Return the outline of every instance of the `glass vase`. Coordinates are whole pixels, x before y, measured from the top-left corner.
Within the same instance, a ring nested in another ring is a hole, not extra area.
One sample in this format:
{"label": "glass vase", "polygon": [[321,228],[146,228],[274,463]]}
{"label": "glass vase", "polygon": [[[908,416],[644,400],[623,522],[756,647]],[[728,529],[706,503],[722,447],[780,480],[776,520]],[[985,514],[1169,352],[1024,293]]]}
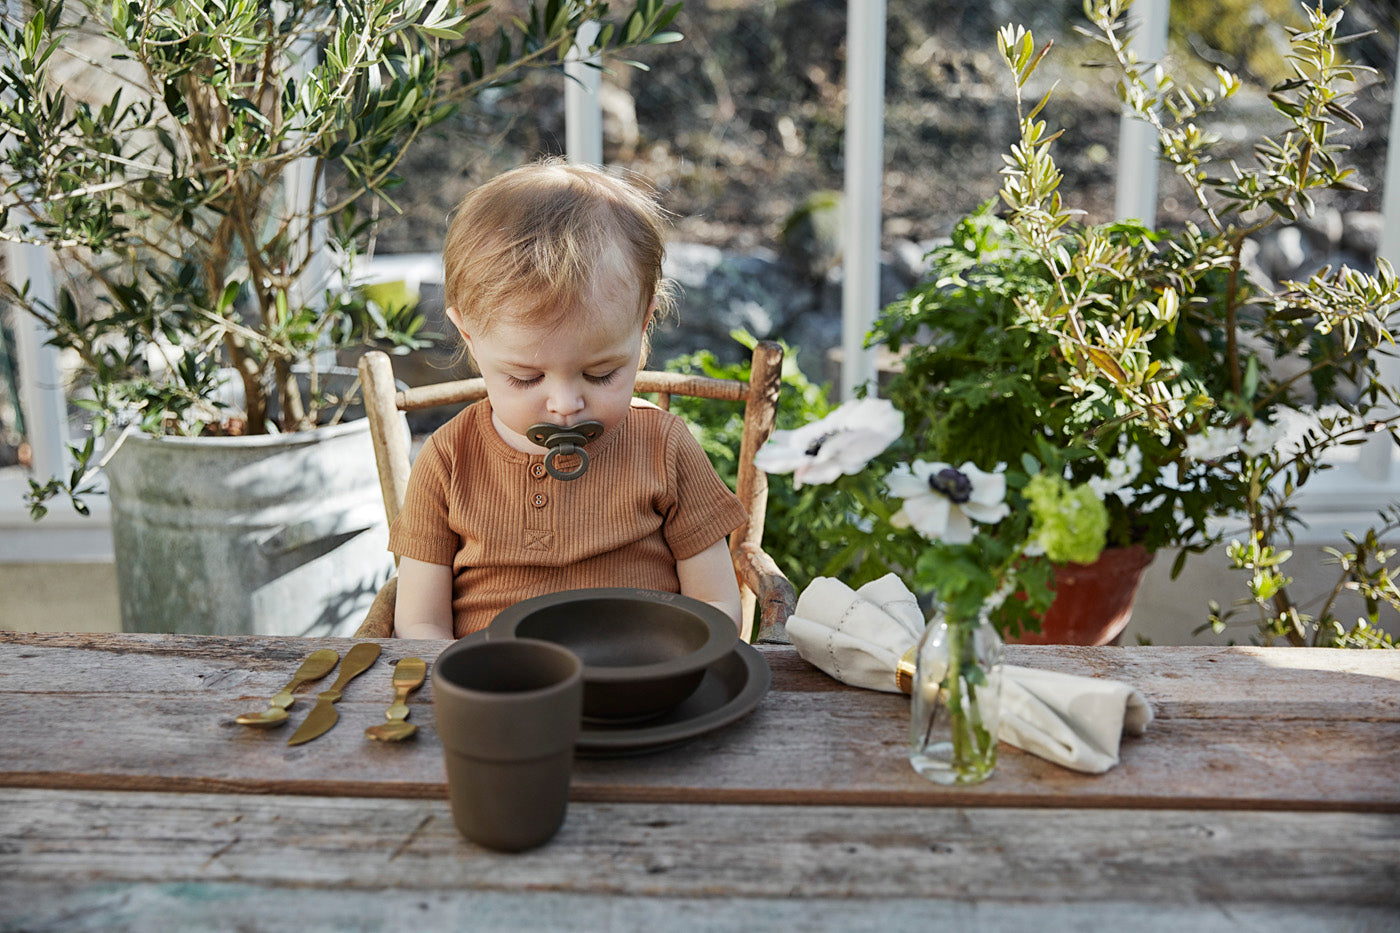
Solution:
{"label": "glass vase", "polygon": [[978,783],[990,777],[995,768],[1002,674],[1002,640],[985,617],[978,620],[949,621],[942,613],[935,613],[916,648],[916,666],[912,691],[909,759],[915,771],[940,784],[963,785]]}

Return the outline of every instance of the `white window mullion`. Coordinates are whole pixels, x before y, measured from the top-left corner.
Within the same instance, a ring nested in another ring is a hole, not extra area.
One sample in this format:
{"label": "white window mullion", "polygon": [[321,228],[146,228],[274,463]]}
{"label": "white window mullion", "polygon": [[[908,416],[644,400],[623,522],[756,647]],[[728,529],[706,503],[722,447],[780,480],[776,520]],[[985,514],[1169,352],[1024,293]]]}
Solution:
{"label": "white window mullion", "polygon": [[880,305],[880,255],[882,219],[885,43],[886,39],[886,0],[865,0],[847,3],[846,124],[843,138],[844,160],[844,206],[842,249],[842,398],[852,398],[855,388],[876,378],[875,352],[864,348],[864,336],[871,330]]}
{"label": "white window mullion", "polygon": [[[1154,126],[1136,117],[1125,107],[1120,123],[1115,201],[1115,216],[1121,220],[1135,219],[1151,227],[1156,224],[1160,143]],[[1129,10],[1130,45],[1141,62],[1160,62],[1165,54],[1169,20],[1169,0],[1138,0]]]}
{"label": "white window mullion", "polygon": [[582,23],[578,31],[574,48],[570,50],[565,66],[566,77],[564,83],[566,130],[566,154],[571,163],[601,165],[603,161],[601,108],[599,99],[600,73],[597,56],[588,57],[585,52],[598,36],[600,26],[594,21]]}
{"label": "white window mullion", "polygon": [[[1396,87],[1400,79],[1400,57],[1397,57],[1394,79],[1391,83],[1392,105],[1388,129],[1388,147],[1382,193],[1382,231],[1378,248],[1378,255],[1400,269],[1400,88]],[[1400,486],[1400,469],[1396,468],[1397,448],[1389,436],[1377,436],[1371,440],[1361,452],[1358,465],[1363,475],[1370,480]],[[1393,357],[1381,357],[1378,364],[1383,378],[1390,386],[1400,386],[1400,360]]]}
{"label": "white window mullion", "polygon": [[[45,343],[52,334],[44,324],[23,310],[16,308],[13,321],[17,363],[20,379],[20,404],[24,415],[26,436],[32,451],[32,476],[43,478],[68,471],[68,447],[67,412],[57,349]],[[27,280],[31,298],[52,306],[55,302],[55,290],[49,253],[46,247],[8,242],[7,268],[10,281],[22,288]]]}

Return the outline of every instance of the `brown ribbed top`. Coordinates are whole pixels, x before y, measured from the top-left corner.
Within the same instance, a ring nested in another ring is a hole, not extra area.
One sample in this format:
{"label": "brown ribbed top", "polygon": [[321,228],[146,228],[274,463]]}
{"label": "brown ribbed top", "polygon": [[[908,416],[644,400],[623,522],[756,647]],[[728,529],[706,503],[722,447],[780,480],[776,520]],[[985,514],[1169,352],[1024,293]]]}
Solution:
{"label": "brown ribbed top", "polygon": [[[591,467],[579,480],[559,481],[544,472],[544,457],[513,450],[493,429],[489,399],[470,405],[431,436],[413,464],[403,508],[390,530],[389,549],[400,556],[452,566],[454,627],[456,638],[485,627],[499,611],[527,597],[579,587],[633,586],[679,593],[675,562],[696,555],[745,522],[745,508],[721,480],[681,419],[637,399],[624,421],[587,446]],[[571,469],[571,458],[559,457],[555,466]]]}

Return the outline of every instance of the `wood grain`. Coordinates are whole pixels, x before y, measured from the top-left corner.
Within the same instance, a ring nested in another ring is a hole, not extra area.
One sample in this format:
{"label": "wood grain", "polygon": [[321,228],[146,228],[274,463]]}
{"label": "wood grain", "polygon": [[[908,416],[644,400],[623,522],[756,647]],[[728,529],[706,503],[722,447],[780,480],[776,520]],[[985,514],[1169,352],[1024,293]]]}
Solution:
{"label": "wood grain", "polygon": [[539,905],[607,901],[625,917],[635,899],[656,905],[667,899],[734,909],[752,901],[788,899],[805,905],[805,927],[830,924],[825,905],[858,900],[869,919],[917,903],[946,915],[959,903],[1086,907],[1120,920],[1133,904],[1144,917],[1238,916],[1241,908],[1265,906],[1281,917],[1326,907],[1312,917],[1382,916],[1400,906],[1400,816],[1330,813],[1310,814],[1108,810],[938,809],[574,803],[558,836],[544,848],[512,856],[490,853],[458,837],[446,801],[23,790],[0,790],[0,918],[42,918],[41,893],[75,915],[77,906],[107,903],[106,920],[121,890],[130,904],[193,901],[207,911],[217,891],[255,894],[226,905],[279,928],[289,928],[289,916],[265,912],[288,907],[288,898],[268,899],[277,892],[301,892],[303,908],[328,906],[318,891],[348,899],[366,893],[411,905],[433,895],[472,893]]}
{"label": "wood grain", "polygon": [[[748,394],[748,385],[742,381],[712,378],[698,375],[649,370],[640,371],[634,388],[637,394],[653,393],[691,395],[730,401],[744,401]],[[479,377],[410,388],[396,394],[396,407],[406,412],[445,405],[473,402],[486,396],[485,381]]]}
{"label": "wood grain", "polygon": [[95,885],[65,896],[66,886],[44,881],[24,889],[36,907],[19,915],[13,928],[28,933],[142,933],[197,930],[201,933],[246,933],[251,930],[295,930],[299,933],[379,933],[383,931],[456,930],[557,933],[562,930],[649,931],[703,930],[709,933],[784,930],[889,933],[922,933],[942,929],[1081,933],[1087,930],[1131,930],[1135,933],[1235,933],[1245,930],[1273,933],[1348,933],[1395,930],[1394,908],[1357,905],[1290,905],[1251,903],[1164,906],[1127,901],[1048,904],[980,899],[873,899],[852,895],[830,898],[730,898],[720,894],[690,898],[643,896],[625,898],[571,893],[475,891],[458,886],[432,891],[254,886],[222,882]]}
{"label": "wood grain", "polygon": [[392,525],[400,509],[406,493],[410,463],[409,440],[402,416],[395,405],[396,387],[391,361],[383,351],[369,351],[360,358],[358,368],[387,522]]}
{"label": "wood grain", "polygon": [[[959,789],[936,787],[915,775],[904,760],[908,702],[903,696],[848,688],[809,666],[789,648],[762,648],[773,670],[773,689],[751,716],[685,746],[645,757],[578,761],[572,793],[576,801],[927,807],[1012,807],[1400,811],[1400,662],[1393,653],[1303,649],[1193,648],[1086,649],[1012,646],[1007,653],[1010,662],[1124,680],[1141,689],[1159,714],[1145,737],[1125,740],[1121,764],[1103,776],[1080,775],[1003,745],[996,776],[984,785]],[[363,727],[380,720],[392,696],[390,673],[398,658],[416,654],[431,661],[446,643],[387,641],[379,662],[346,690],[338,727],[305,747],[284,744],[324,683],[305,686],[286,727],[264,732],[236,725],[234,715],[263,706],[312,648],[330,645],[343,651],[351,641],[161,635],[31,635],[0,632],[0,786],[431,798],[445,796],[441,749],[433,725],[430,684],[411,698],[412,719],[421,729],[411,742],[388,746],[364,739]]]}

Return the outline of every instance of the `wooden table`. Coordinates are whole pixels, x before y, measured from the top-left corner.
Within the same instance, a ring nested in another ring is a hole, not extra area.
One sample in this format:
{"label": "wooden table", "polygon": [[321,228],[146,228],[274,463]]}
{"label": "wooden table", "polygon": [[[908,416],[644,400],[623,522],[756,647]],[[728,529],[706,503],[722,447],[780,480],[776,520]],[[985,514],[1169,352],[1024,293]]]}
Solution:
{"label": "wooden table", "polygon": [[313,646],[348,647],[348,640],[147,635],[0,635],[0,930],[410,929],[921,929],[955,921],[965,927],[1087,929],[1110,923],[1140,929],[1395,929],[1400,922],[1400,654],[1303,649],[1010,647],[1008,662],[1129,681],[1153,703],[1158,717],[1145,737],[1125,740],[1120,765],[1101,777],[1070,772],[1003,745],[996,775],[980,787],[949,789],[918,778],[905,759],[908,699],[845,687],[807,665],[789,648],[762,648],[773,672],[773,690],[748,718],[678,748],[637,758],[578,760],[566,824],[551,844],[523,855],[494,855],[460,839],[450,821],[428,685],[410,701],[420,735],[401,746],[370,743],[362,729],[383,717],[393,661],[415,653],[431,661],[446,642],[386,642],[379,662],[345,691],[338,727],[312,743],[289,749],[284,740],[311,705],[299,698],[289,725],[266,733],[236,725],[232,717],[274,694]]}

